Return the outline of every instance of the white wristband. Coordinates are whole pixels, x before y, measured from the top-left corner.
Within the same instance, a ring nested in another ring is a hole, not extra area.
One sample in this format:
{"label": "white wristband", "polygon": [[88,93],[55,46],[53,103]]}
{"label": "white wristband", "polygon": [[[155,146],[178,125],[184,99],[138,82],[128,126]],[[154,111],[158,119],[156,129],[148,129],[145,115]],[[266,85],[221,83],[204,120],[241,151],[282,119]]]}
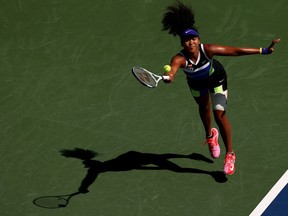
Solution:
{"label": "white wristband", "polygon": [[166,80],[170,80],[170,76],[167,76],[165,75],[161,77],[163,78],[161,79]]}

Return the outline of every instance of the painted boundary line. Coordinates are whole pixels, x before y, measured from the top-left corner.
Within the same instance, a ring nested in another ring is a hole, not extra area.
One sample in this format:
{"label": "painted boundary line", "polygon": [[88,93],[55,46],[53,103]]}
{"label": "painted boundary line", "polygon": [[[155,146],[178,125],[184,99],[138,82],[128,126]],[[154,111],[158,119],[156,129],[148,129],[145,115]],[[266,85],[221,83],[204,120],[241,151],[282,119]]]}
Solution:
{"label": "painted boundary line", "polygon": [[287,170],[273,187],[252,212],[249,216],[260,216],[266,209],[286,185],[288,182],[288,170]]}

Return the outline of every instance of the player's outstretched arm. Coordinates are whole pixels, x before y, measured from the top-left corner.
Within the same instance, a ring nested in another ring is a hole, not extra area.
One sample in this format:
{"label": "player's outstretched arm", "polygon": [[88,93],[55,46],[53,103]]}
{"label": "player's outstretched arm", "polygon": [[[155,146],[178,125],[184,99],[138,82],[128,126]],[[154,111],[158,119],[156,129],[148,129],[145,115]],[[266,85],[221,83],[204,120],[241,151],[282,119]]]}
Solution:
{"label": "player's outstretched arm", "polygon": [[280,39],[274,39],[271,43],[267,48],[261,48],[263,47],[257,48],[246,48],[242,47],[224,46],[212,44],[204,44],[204,48],[208,56],[211,58],[215,55],[222,56],[238,56],[255,54],[259,54],[266,55],[271,54],[274,50],[274,45],[280,42]]}

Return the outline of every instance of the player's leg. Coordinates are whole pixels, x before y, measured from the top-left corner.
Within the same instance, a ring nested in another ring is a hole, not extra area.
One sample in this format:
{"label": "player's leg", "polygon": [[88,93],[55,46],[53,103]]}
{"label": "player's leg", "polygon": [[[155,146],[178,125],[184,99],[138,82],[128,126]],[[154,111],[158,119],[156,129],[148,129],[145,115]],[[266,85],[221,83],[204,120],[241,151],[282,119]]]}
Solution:
{"label": "player's leg", "polygon": [[[220,155],[220,147],[218,143],[218,133],[217,129],[213,128],[212,127],[212,113],[210,96],[208,90],[205,94],[201,94],[198,97],[194,96],[194,98],[197,104],[198,104],[200,117],[202,121],[206,134],[206,142],[208,146],[210,153],[213,158],[218,158]],[[192,92],[193,94],[193,89]]]}
{"label": "player's leg", "polygon": [[213,110],[214,117],[217,124],[219,128],[221,136],[225,146],[226,150],[226,154],[224,164],[224,173],[232,175],[235,171],[235,161],[236,157],[233,151],[232,142],[232,133],[230,124],[226,114],[228,91],[227,75],[224,68],[220,62],[214,59],[213,62],[214,73],[210,77],[210,90],[211,94],[210,94]]}
{"label": "player's leg", "polygon": [[201,118],[205,130],[206,136],[206,142],[208,146],[210,153],[213,158],[218,158],[220,155],[220,147],[218,143],[218,132],[216,128],[212,128],[212,114],[211,101],[209,91],[209,79],[199,80],[195,80],[188,78],[187,79],[187,80],[191,93],[195,100],[198,105],[200,118]]}
{"label": "player's leg", "polygon": [[220,133],[224,143],[226,150],[226,152],[233,152],[232,143],[232,132],[230,124],[227,116],[225,111],[213,110],[215,120],[219,128]]}
{"label": "player's leg", "polygon": [[194,95],[194,98],[198,106],[199,112],[199,114],[205,130],[206,136],[207,137],[211,136],[212,120],[212,114],[211,103],[210,98],[208,90],[206,94],[196,97]]}
{"label": "player's leg", "polygon": [[214,118],[217,124],[227,152],[231,152],[233,151],[232,146],[232,133],[230,124],[228,118],[226,114],[227,102],[228,90],[227,90],[215,93],[211,93],[212,108],[213,110]]}
{"label": "player's leg", "polygon": [[226,149],[226,154],[224,164],[224,173],[227,174],[232,175],[235,171],[235,161],[236,157],[233,150],[232,143],[232,132],[230,124],[228,118],[226,114],[227,102],[227,98],[228,90],[227,90],[220,92],[218,88],[217,93],[211,93],[211,98],[213,110],[214,117],[217,124],[223,141]]}

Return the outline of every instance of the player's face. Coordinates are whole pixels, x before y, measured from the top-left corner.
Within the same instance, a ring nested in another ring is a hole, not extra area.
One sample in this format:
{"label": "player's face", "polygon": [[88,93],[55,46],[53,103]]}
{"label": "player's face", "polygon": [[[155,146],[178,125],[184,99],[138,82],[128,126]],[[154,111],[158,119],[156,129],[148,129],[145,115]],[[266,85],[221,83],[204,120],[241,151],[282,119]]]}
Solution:
{"label": "player's face", "polygon": [[198,51],[199,47],[200,41],[199,37],[191,36],[190,37],[184,38],[182,41],[182,45],[185,50],[191,53],[193,53],[197,51]]}

